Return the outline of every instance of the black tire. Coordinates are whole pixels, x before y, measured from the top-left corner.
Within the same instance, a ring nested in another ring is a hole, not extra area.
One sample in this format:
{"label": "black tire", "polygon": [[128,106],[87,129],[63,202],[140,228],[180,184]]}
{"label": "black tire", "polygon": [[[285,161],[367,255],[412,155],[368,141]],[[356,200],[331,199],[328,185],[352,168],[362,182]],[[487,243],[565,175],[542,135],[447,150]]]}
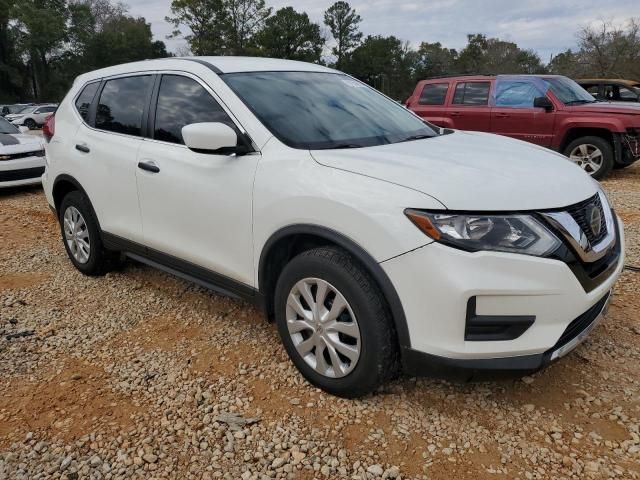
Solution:
{"label": "black tire", "polygon": [[602,153],[602,162],[600,168],[589,175],[598,180],[603,178],[610,173],[614,166],[614,152],[611,144],[606,139],[595,136],[585,136],[574,140],[568,144],[564,151],[565,156],[570,157],[572,151],[581,145],[592,145],[598,148]]}
{"label": "black tire", "polygon": [[37,128],[37,126],[36,122],[32,119],[28,119],[26,120],[25,120],[24,124],[29,130],[33,130]]}
{"label": "black tire", "polygon": [[[96,276],[104,274],[113,268],[119,259],[119,254],[105,249],[101,237],[99,225],[94,211],[88,198],[81,191],[72,191],[65,196],[61,203],[59,213],[59,220],[63,244],[70,260],[77,269],[85,275]],[[64,223],[64,217],[66,210],[71,207],[75,207],[83,217],[88,235],[90,248],[89,253],[88,260],[84,263],[79,262],[74,256],[65,238]]]}
{"label": "black tire", "polygon": [[[396,377],[399,371],[399,353],[396,334],[391,315],[381,292],[376,283],[352,256],[340,249],[332,247],[323,247],[304,252],[292,259],[284,268],[277,282],[275,293],[275,315],[278,331],[289,356],[298,369],[310,383],[334,395],[347,398],[360,397],[374,391],[386,382]],[[318,278],[327,282],[339,290],[349,304],[356,318],[360,332],[360,355],[352,370],[345,377],[333,378],[320,374],[305,361],[296,349],[287,328],[286,312],[287,298],[295,284],[305,278]]]}

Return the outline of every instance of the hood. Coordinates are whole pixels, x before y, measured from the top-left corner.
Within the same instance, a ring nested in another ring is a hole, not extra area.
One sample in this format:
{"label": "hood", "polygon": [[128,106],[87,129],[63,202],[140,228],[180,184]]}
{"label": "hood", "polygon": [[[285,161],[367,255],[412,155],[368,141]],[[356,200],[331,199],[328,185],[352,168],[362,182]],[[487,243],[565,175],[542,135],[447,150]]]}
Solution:
{"label": "hood", "polygon": [[640,115],[640,102],[601,102],[597,102],[567,107],[570,111],[601,114],[613,114]]}
{"label": "hood", "polygon": [[37,150],[44,148],[44,140],[40,137],[28,134],[0,134],[0,154],[7,154],[18,153]]}
{"label": "hood", "polygon": [[[427,139],[373,147],[342,150],[317,150],[310,152],[316,161],[323,165],[360,174],[407,187],[434,197],[451,210],[500,211],[514,211],[548,209],[568,206],[582,201],[597,193],[597,183],[565,157],[542,147],[500,136],[483,133],[457,131],[451,134]],[[420,209],[420,204],[406,206]]]}

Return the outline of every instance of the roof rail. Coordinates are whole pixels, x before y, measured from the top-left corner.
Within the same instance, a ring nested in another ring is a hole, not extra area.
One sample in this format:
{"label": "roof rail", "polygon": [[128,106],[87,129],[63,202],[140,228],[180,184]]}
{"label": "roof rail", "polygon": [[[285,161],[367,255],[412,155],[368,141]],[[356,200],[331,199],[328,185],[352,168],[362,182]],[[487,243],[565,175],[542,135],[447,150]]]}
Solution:
{"label": "roof rail", "polygon": [[433,76],[425,78],[426,80],[435,79],[449,78],[466,77],[488,76],[497,76],[497,74],[491,73],[481,73],[479,74],[455,74],[443,75]]}

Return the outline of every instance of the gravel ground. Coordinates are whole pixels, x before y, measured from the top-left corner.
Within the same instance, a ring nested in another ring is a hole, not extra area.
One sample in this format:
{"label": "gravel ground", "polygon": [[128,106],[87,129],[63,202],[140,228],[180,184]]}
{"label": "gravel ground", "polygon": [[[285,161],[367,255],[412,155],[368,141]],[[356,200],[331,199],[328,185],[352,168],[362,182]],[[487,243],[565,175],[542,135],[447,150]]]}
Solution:
{"label": "gravel ground", "polygon": [[[445,479],[640,478],[640,326],[638,322],[640,273],[624,272],[607,319],[571,356],[530,378],[459,385],[435,379],[400,379],[376,395],[355,402],[332,397],[308,385],[289,362],[274,329],[255,309],[133,262],[103,278],[86,278],[74,269],[64,253],[57,225],[39,188],[0,192],[0,479],[129,479],[133,478],[224,479],[400,478]],[[640,266],[640,165],[615,173],[605,184],[613,204],[626,223],[628,264]]]}

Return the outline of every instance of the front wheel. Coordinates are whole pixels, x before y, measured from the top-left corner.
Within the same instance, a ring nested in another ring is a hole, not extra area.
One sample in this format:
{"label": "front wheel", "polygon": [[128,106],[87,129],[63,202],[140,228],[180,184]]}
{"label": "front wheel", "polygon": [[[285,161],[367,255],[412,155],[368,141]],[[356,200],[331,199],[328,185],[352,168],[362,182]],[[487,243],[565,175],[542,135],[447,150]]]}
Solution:
{"label": "front wheel", "polygon": [[323,247],[301,253],[286,265],[277,282],[275,296],[275,311],[278,330],[288,355],[301,373],[312,384],[334,395],[350,398],[359,397],[371,392],[395,376],[399,370],[398,349],[395,332],[390,314],[378,286],[363,268],[347,252],[331,247]]}
{"label": "front wheel", "polygon": [[26,121],[25,119],[24,125],[31,130],[35,130],[37,126],[35,121],[32,119],[27,119]]}
{"label": "front wheel", "polygon": [[614,165],[614,153],[611,144],[606,140],[600,137],[590,136],[585,136],[572,141],[566,148],[564,153],[572,161],[582,168],[583,170],[594,178],[599,180],[605,177],[612,169]]}

